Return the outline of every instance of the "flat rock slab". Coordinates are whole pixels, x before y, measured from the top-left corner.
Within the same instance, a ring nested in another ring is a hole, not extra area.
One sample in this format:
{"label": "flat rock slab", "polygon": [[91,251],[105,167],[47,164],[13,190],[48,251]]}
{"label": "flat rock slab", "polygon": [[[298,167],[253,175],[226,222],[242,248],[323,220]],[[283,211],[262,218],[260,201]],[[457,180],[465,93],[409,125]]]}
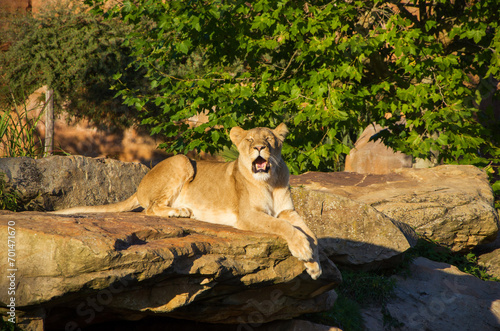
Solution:
{"label": "flat rock slab", "polygon": [[[365,327],[370,330],[388,330],[415,331],[419,330],[442,331],[472,330],[491,331],[500,330],[500,283],[481,280],[471,275],[467,274],[448,264],[433,261],[420,257],[411,264],[409,273],[402,276],[392,276],[396,281],[395,296],[388,301],[383,317],[382,311],[375,307],[364,311],[365,321]],[[391,326],[384,326],[384,320],[391,320]]]}
{"label": "flat rock slab", "polygon": [[410,248],[416,245],[418,237],[410,226],[392,219],[368,205],[345,197],[327,192],[317,191],[299,187],[292,187],[292,195],[297,212],[302,216],[309,227],[317,236],[321,250],[335,263],[345,265],[358,270],[368,270],[394,266],[401,261],[404,253]]}
{"label": "flat rock slab", "polygon": [[345,172],[329,173],[315,173],[311,172],[296,176],[291,176],[291,186],[301,186],[311,190],[318,190],[337,194],[369,205],[386,215],[400,222],[408,224],[418,233],[449,247],[454,251],[468,251],[479,245],[493,241],[496,237],[498,232],[498,214],[494,207],[494,198],[486,173],[473,166],[464,166],[447,165],[426,169],[400,169],[390,174],[382,175],[361,174]]}
{"label": "flat rock slab", "polygon": [[[95,214],[64,216],[35,212],[16,213],[0,211],[0,241],[7,242],[7,224],[15,221],[16,261],[16,306],[19,311],[36,312],[44,316],[46,327],[61,328],[87,325],[108,320],[139,319],[145,316],[164,316],[213,323],[262,323],[278,319],[287,319],[309,312],[323,311],[332,307],[336,296],[332,288],[341,282],[341,276],[337,268],[327,259],[322,262],[323,274],[318,281],[313,281],[304,270],[303,263],[291,256],[285,241],[276,236],[242,231],[229,227],[190,220],[147,216],[141,213]],[[0,295],[1,306],[5,306],[9,298],[4,290]],[[4,276],[0,281],[0,288],[7,288],[9,280]],[[7,261],[6,250],[1,251],[1,262]]]}
{"label": "flat rock slab", "polygon": [[111,159],[97,158],[91,158],[80,156],[51,156],[39,159],[34,159],[26,157],[14,158],[0,158],[0,172],[5,174],[9,186],[17,192],[23,210],[34,210],[41,211],[62,209],[77,206],[108,204],[124,200],[134,193],[143,177],[150,169],[139,163],[129,163]]}

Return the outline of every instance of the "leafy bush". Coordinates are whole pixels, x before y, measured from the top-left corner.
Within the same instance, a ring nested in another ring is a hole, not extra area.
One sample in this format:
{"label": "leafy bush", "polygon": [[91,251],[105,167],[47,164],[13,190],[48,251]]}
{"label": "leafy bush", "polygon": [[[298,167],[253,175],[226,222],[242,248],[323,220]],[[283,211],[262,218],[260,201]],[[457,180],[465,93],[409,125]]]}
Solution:
{"label": "leafy bush", "polygon": [[[499,161],[499,134],[490,109],[477,108],[483,98],[499,98],[492,85],[499,77],[500,55],[499,3],[494,0],[481,0],[473,2],[436,0],[432,2],[416,0],[409,3],[386,1],[318,1],[311,3],[295,0],[242,2],[238,1],[154,1],[148,0],[124,1],[110,10],[102,9],[103,0],[88,1],[100,7],[100,12],[135,27],[127,36],[126,45],[131,47],[137,66],[145,70],[144,76],[156,92],[148,94],[133,88],[123,81],[116,86],[125,103],[139,109],[143,123],[152,127],[152,133],[162,134],[176,141],[164,146],[170,152],[185,152],[193,149],[214,152],[230,145],[227,130],[237,124],[245,128],[257,126],[274,126],[283,121],[289,125],[291,133],[283,149],[284,156],[293,174],[308,170],[338,170],[353,141],[366,125],[374,121],[390,128],[378,136],[395,148],[416,157],[429,158],[436,150],[439,162],[487,165],[490,160]],[[190,127],[186,120],[199,112],[207,112],[209,122],[197,127]],[[150,112],[150,105],[158,106],[158,111]],[[187,62],[194,67],[185,68]]]}
{"label": "leafy bush", "polygon": [[4,321],[2,317],[0,320],[0,331],[22,331],[22,329],[16,324],[12,323],[8,321]]}
{"label": "leafy bush", "polygon": [[87,117],[99,125],[105,124],[118,127],[128,126],[135,122],[135,108],[126,107],[113,97],[115,93],[110,90],[113,75],[120,71],[127,82],[133,86],[142,84],[141,74],[137,76],[135,71],[125,69],[131,62],[128,48],[123,45],[125,35],[131,30],[128,26],[114,20],[106,20],[89,12],[88,8],[75,1],[65,1],[49,6],[35,16],[29,14],[10,17],[0,38],[0,43],[10,43],[8,50],[0,56],[0,66],[3,72],[1,85],[3,85],[2,102],[7,104],[13,93],[15,99],[19,100],[29,94],[45,84],[54,90],[56,110],[64,106],[64,110],[78,117]]}

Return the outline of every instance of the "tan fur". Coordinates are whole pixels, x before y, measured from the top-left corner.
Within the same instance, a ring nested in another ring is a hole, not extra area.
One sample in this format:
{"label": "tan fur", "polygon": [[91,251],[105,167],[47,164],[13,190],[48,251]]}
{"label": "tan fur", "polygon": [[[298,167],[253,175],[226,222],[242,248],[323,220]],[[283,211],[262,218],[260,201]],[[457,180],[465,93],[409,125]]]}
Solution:
{"label": "tan fur", "polygon": [[294,209],[289,186],[289,171],[281,156],[281,146],[288,132],[285,124],[280,124],[276,129],[256,128],[247,131],[237,127],[233,128],[230,133],[231,140],[237,147],[240,154],[236,161],[224,163],[202,161],[194,162],[181,154],[167,159],[155,166],[142,180],[136,193],[123,202],[102,206],[72,208],[55,212],[59,214],[69,214],[87,212],[112,212],[127,211],[143,206],[145,214],[172,217],[189,217],[206,222],[229,225],[241,229],[278,235],[286,240],[292,255],[305,262],[306,269],[313,279],[317,279],[321,274],[317,248],[317,239]]}

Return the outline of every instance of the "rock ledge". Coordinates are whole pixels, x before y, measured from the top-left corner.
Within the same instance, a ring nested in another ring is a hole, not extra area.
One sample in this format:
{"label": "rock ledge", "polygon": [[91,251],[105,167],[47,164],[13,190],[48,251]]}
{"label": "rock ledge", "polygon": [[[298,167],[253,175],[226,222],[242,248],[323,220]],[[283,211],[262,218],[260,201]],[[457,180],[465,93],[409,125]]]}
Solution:
{"label": "rock ledge", "polygon": [[[134,213],[73,215],[69,217],[35,212],[16,213],[1,211],[0,241],[6,242],[6,226],[9,221],[16,222],[17,278],[16,303],[19,310],[44,316],[46,328],[66,328],[68,323],[83,327],[89,324],[118,319],[136,320],[148,316],[163,316],[214,323],[251,323],[257,316],[260,323],[280,319],[288,319],[304,313],[328,310],[333,304],[336,296],[333,289],[342,279],[335,265],[327,260],[322,261],[324,272],[318,281],[313,281],[304,271],[303,263],[291,256],[285,241],[275,236],[242,231],[229,227],[184,219],[167,219]],[[5,306],[8,299],[5,290],[0,296],[1,305]],[[7,278],[0,279],[0,288],[7,288]]]}

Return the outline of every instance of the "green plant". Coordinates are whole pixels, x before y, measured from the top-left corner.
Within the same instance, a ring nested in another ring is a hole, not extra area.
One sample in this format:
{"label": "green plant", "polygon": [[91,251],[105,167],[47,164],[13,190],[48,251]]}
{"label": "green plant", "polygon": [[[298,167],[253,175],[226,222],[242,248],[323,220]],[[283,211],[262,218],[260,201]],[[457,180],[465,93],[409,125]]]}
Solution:
{"label": "green plant", "polygon": [[22,331],[22,329],[16,324],[12,323],[8,321],[4,321],[3,318],[0,318],[0,331]]}
{"label": "green plant", "polygon": [[[498,27],[500,4],[494,0],[481,0],[473,2],[437,0],[433,1],[415,0],[407,2],[380,1],[317,1],[312,3],[293,0],[269,1],[155,1],[149,0],[123,1],[113,8],[103,10],[103,0],[87,1],[97,6],[96,12],[120,20],[134,28],[127,36],[126,45],[131,47],[136,66],[144,69],[144,77],[155,92],[146,93],[120,80],[115,87],[125,103],[138,109],[143,123],[151,128],[151,132],[171,138],[163,147],[171,152],[185,152],[193,149],[214,152],[229,146],[228,129],[236,125],[246,128],[258,126],[274,126],[283,121],[289,125],[290,133],[282,153],[293,174],[309,170],[340,170],[344,157],[362,128],[374,121],[390,128],[377,136],[393,147],[415,157],[428,158],[436,151],[437,162],[485,165],[499,158],[499,133],[495,126],[491,110],[479,106],[484,98],[499,98],[491,83],[500,78],[500,31]],[[207,112],[209,122],[193,127],[188,126],[188,118],[202,112]],[[188,62],[196,64],[192,70],[176,70]],[[151,113],[151,105],[158,107]]]}
{"label": "green plant", "polygon": [[319,324],[332,326],[336,326],[345,331],[359,331],[364,330],[363,325],[363,319],[361,313],[361,307],[359,303],[349,298],[342,294],[339,294],[337,299],[332,309],[329,311],[313,314],[309,314],[302,317],[306,319]]}
{"label": "green plant", "polygon": [[331,310],[326,312],[314,314],[308,314],[303,317],[314,322],[339,327],[343,330],[363,330],[363,320],[361,314],[361,308],[373,305],[383,309],[386,304],[393,294],[396,284],[394,279],[389,276],[396,273],[396,269],[377,272],[373,271],[367,272],[341,269],[342,277],[343,281],[336,290],[338,294],[338,298]]}
{"label": "green plant", "polygon": [[239,153],[235,146],[234,145],[229,148],[228,147],[224,147],[222,153],[221,152],[221,157],[227,162],[234,161],[238,158],[239,154]]}
{"label": "green plant", "polygon": [[4,111],[0,118],[0,143],[2,147],[2,153],[1,157],[12,157],[27,156],[35,158],[43,155],[42,140],[37,131],[37,125],[44,113],[43,110],[33,117],[33,109],[28,109],[27,101],[20,105],[12,98],[11,106],[3,104]]}
{"label": "green plant", "polygon": [[17,211],[18,209],[18,196],[15,191],[12,191],[8,189],[7,184],[5,180],[5,174],[4,174],[0,172],[0,210],[6,210]]}
{"label": "green plant", "polygon": [[359,303],[381,305],[385,303],[391,296],[395,287],[395,283],[394,279],[390,278],[390,272],[366,272],[358,271],[342,270],[343,281],[337,292],[344,294],[347,297]]}
{"label": "green plant", "polygon": [[498,164],[493,165],[492,163],[485,168],[486,173],[488,174],[489,180],[490,181],[494,196],[494,204],[496,209],[499,210],[500,208],[500,165]]}
{"label": "green plant", "polygon": [[494,193],[495,199],[495,208],[498,210],[500,210],[500,180],[498,181],[497,181],[492,184],[492,188]]}

